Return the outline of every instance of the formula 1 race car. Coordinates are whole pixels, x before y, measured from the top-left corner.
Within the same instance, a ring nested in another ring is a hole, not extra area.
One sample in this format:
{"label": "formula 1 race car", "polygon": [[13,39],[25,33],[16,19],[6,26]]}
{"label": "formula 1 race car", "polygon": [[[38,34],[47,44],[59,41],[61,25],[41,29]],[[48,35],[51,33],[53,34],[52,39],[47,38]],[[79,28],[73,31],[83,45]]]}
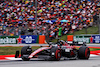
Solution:
{"label": "formula 1 race car", "polygon": [[[26,46],[22,47],[21,52],[21,56],[22,60],[27,61],[28,61],[32,58],[41,58],[47,60],[58,60],[59,62],[60,58],[65,57],[63,58],[76,59],[89,59],[90,55],[90,50],[86,45],[85,43],[81,42],[67,42],[62,40],[58,40],[60,41],[57,41],[57,43],[50,43],[52,42],[48,43],[49,45],[49,47],[42,47],[38,49],[33,52],[32,53],[32,48],[30,46]],[[18,58],[19,56],[19,51],[16,51],[15,58]],[[78,49],[76,49],[75,45],[83,45]]]}

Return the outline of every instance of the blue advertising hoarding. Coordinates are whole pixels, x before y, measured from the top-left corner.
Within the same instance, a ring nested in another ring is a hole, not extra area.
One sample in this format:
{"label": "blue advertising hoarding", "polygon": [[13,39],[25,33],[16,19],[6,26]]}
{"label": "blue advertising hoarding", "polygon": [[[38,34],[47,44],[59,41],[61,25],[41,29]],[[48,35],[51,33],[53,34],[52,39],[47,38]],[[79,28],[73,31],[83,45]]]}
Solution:
{"label": "blue advertising hoarding", "polygon": [[22,40],[21,42],[24,43],[29,44],[36,43],[37,39],[38,36],[36,35],[23,35],[21,36]]}
{"label": "blue advertising hoarding", "polygon": [[92,35],[93,39],[93,43],[100,43],[100,35]]}

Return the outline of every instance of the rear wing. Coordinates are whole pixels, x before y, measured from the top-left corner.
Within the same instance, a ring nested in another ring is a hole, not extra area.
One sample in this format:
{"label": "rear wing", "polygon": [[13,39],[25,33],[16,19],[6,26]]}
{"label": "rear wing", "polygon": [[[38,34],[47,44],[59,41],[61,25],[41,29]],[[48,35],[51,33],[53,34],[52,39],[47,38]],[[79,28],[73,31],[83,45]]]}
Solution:
{"label": "rear wing", "polygon": [[65,41],[69,44],[71,45],[82,46],[80,45],[85,46],[86,46],[86,42],[81,42],[69,41]]}

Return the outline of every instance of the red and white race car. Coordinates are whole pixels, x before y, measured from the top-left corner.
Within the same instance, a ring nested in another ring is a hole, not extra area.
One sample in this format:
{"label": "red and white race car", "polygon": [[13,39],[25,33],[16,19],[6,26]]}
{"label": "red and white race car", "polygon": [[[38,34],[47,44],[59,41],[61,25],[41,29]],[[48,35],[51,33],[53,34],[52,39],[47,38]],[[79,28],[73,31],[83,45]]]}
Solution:
{"label": "red and white race car", "polygon": [[[30,46],[26,46],[22,47],[21,52],[21,56],[22,60],[27,61],[28,61],[32,58],[41,58],[47,60],[58,60],[59,62],[60,58],[65,57],[63,58],[76,59],[89,59],[90,55],[90,49],[84,44],[86,43],[80,42],[68,42],[61,40],[60,40],[56,43],[49,43],[49,47],[42,47],[32,52],[32,48]],[[18,58],[19,56],[19,51],[16,51],[15,58]],[[75,45],[82,45],[78,50],[77,48],[76,50]]]}

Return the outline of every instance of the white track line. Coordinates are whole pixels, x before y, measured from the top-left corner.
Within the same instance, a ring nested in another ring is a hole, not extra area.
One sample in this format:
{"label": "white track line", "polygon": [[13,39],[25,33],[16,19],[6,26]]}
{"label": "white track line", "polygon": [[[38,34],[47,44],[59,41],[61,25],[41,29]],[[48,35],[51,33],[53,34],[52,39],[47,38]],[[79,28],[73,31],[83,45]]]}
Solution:
{"label": "white track line", "polygon": [[6,57],[6,59],[11,60],[22,60],[22,58],[18,58],[12,57]]}
{"label": "white track line", "polygon": [[91,54],[90,53],[90,57],[97,57],[99,55]]}

